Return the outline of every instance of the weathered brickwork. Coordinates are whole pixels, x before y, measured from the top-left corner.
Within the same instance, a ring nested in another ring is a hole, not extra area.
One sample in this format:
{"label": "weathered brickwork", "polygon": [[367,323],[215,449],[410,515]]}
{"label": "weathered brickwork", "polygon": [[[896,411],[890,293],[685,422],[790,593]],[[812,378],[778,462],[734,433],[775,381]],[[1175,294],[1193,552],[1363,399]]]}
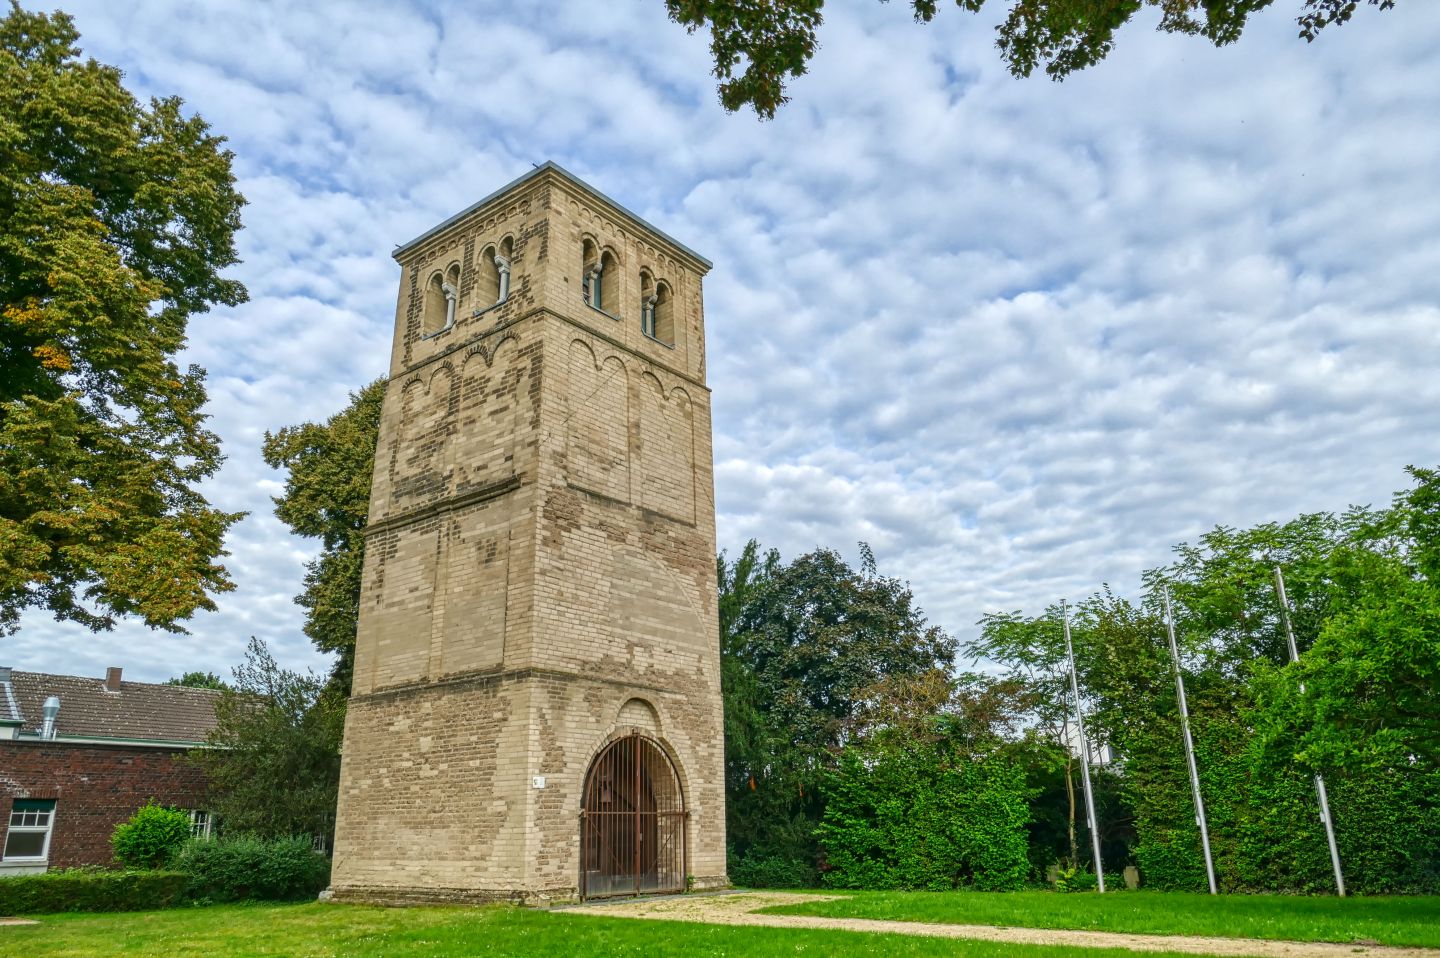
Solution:
{"label": "weathered brickwork", "polygon": [[0,740],[0,848],[3,848],[14,798],[51,799],[56,802],[47,863],[51,869],[90,865],[112,865],[114,861],[110,838],[115,826],[129,819],[134,812],[152,799],[164,806],[192,809],[204,808],[205,781],[198,768],[186,762],[186,751],[145,747]]}
{"label": "weathered brickwork", "polygon": [[[333,878],[336,898],[392,901],[574,898],[578,893],[581,790],[589,764],[607,743],[637,730],[659,741],[677,767],[686,808],[685,870],[699,888],[725,884],[722,721],[720,696],[710,409],[704,373],[701,279],[709,264],[556,168],[547,166],[397,253],[402,269],[392,364],[377,450],[352,702],[347,719]],[[672,293],[673,344],[641,331],[642,270]],[[603,311],[583,300],[585,248],[605,252]],[[434,332],[440,277],[458,277],[454,324]],[[482,301],[496,289],[490,250],[508,250],[509,296],[498,304]]]}

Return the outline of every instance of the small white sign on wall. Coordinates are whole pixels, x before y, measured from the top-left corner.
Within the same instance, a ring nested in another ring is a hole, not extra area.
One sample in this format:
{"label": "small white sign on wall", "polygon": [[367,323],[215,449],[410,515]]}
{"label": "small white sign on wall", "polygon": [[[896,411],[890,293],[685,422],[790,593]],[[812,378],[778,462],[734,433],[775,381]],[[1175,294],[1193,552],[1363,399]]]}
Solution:
{"label": "small white sign on wall", "polygon": [[532,779],[533,788],[538,789],[544,789],[546,786],[546,776],[534,776]]}

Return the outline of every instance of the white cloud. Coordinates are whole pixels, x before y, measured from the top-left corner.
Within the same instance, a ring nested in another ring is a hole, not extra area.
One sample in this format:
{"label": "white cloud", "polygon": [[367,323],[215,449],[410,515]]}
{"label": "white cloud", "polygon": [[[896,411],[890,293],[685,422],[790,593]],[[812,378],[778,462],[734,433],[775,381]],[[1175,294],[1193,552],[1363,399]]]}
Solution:
{"label": "white cloud", "polygon": [[1438,11],[1425,3],[1361,15],[1310,45],[1296,39],[1290,8],[1257,15],[1242,41],[1223,49],[1130,26],[1107,62],[1062,84],[1010,78],[994,51],[991,24],[953,9],[918,27],[899,5],[832,3],[814,68],[773,123],[724,114],[715,103],[705,41],[666,22],[660,0],[596,7],[592,4],[203,3],[72,1],[86,53],[122,67],[138,93],[179,94],[229,139],[248,200],[239,269],[252,301],[195,320],[189,354],[210,369],[211,412],[230,459],[208,490],[219,505],[252,512],[233,532],[229,564],[239,587],[194,621],[195,638],[160,636],[130,624],[98,637],[29,616],[5,659],[21,667],[95,672],[112,663],[153,679],[196,668],[225,672],[255,633],[293,662],[315,662],[292,599],[313,544],[289,538],[269,511],[278,478],[258,456],[264,431],[330,414],[386,366],[398,275],[389,250],[545,159],[554,159],[716,261],[706,286],[721,545],[735,550],[751,535],[787,553],[870,540],[884,572],[908,578],[932,620],[963,636],[983,613],[1078,598],[1108,580],[1125,592],[1176,543],[1218,523],[1240,525],[1389,498],[1407,464],[1440,462],[1434,412],[1440,399],[1440,198]]}

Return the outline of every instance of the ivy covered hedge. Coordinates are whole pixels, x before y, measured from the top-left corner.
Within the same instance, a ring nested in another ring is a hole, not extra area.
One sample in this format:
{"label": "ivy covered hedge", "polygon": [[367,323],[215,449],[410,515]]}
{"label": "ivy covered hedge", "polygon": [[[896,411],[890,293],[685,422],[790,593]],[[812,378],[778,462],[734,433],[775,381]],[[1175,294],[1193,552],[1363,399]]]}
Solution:
{"label": "ivy covered hedge", "polygon": [[[1193,724],[1217,876],[1222,890],[1331,894],[1335,882],[1311,776],[1288,757],[1293,753],[1246,732],[1238,715],[1207,711],[1196,716]],[[1377,766],[1357,775],[1338,768],[1325,777],[1347,889],[1371,895],[1436,893],[1440,884],[1440,771],[1409,761],[1401,768]],[[1131,731],[1125,790],[1135,809],[1137,840],[1132,852],[1148,888],[1201,891],[1206,883],[1198,832],[1183,758],[1162,726]]]}
{"label": "ivy covered hedge", "polygon": [[[1356,507],[1340,515],[1321,513],[1247,529],[1220,527],[1177,549],[1173,564],[1144,573],[1144,594],[1134,602],[1105,589],[1069,610],[1081,696],[1087,703],[1089,733],[1112,748],[1123,809],[1112,809],[1102,827],[1128,815],[1129,838],[1123,861],[1138,865],[1143,883],[1150,888],[1199,891],[1207,884],[1184,750],[1166,622],[1171,608],[1218,883],[1223,892],[1334,893],[1335,881],[1314,782],[1319,774],[1326,784],[1347,891],[1366,895],[1440,892],[1440,483],[1440,470],[1410,469],[1414,487],[1397,493],[1389,508]],[[1066,703],[1069,679],[1059,607],[1032,618],[1015,613],[987,616],[971,652],[1007,667],[1007,678],[1036,692],[1029,710],[1043,730],[1047,703]],[[1277,567],[1284,576],[1289,605],[1282,608],[1276,585]]]}
{"label": "ivy covered hedge", "polygon": [[111,871],[85,868],[53,871],[34,875],[20,875],[0,878],[0,915],[18,915],[65,912],[102,912],[148,910],[169,907],[183,902],[189,878],[186,874],[170,871]]}
{"label": "ivy covered hedge", "polygon": [[972,755],[948,740],[922,741],[888,742],[846,750],[824,784],[826,811],[816,833],[827,860],[824,885],[846,889],[1009,890],[1023,887],[1028,871],[1026,824],[1029,820],[1024,769],[998,756]]}

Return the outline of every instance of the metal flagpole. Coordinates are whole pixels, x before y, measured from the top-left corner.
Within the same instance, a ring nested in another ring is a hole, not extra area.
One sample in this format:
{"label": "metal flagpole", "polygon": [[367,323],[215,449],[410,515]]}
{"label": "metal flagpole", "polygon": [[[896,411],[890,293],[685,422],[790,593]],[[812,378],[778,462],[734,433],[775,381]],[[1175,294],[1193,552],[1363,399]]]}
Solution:
{"label": "metal flagpole", "polygon": [[1088,753],[1088,745],[1079,693],[1067,608],[1062,599],[1062,616],[1072,691],[1079,737],[1087,815],[1092,839],[1094,861],[1099,893],[1105,893],[1105,887],[1099,834],[1092,790]]}
{"label": "metal flagpole", "polygon": [[[1322,776],[1317,773],[1313,778],[1320,811],[1321,820],[1324,825],[1338,893],[1340,897],[1347,896],[1342,872],[1342,868],[1329,807],[1326,789]],[[1281,568],[1277,565],[1274,570],[1276,587],[1286,634],[1290,659],[1292,663],[1298,662],[1299,657],[1291,623],[1290,610]],[[1304,689],[1303,682],[1299,688],[1303,695]]]}
{"label": "metal flagpole", "polygon": [[1200,831],[1210,893],[1214,895],[1218,894],[1216,879],[1208,833],[1208,828],[1188,717],[1188,708],[1175,635],[1170,595],[1167,587],[1163,592],[1169,646],[1175,671],[1175,677],[1184,745],[1191,783],[1197,821]]}

